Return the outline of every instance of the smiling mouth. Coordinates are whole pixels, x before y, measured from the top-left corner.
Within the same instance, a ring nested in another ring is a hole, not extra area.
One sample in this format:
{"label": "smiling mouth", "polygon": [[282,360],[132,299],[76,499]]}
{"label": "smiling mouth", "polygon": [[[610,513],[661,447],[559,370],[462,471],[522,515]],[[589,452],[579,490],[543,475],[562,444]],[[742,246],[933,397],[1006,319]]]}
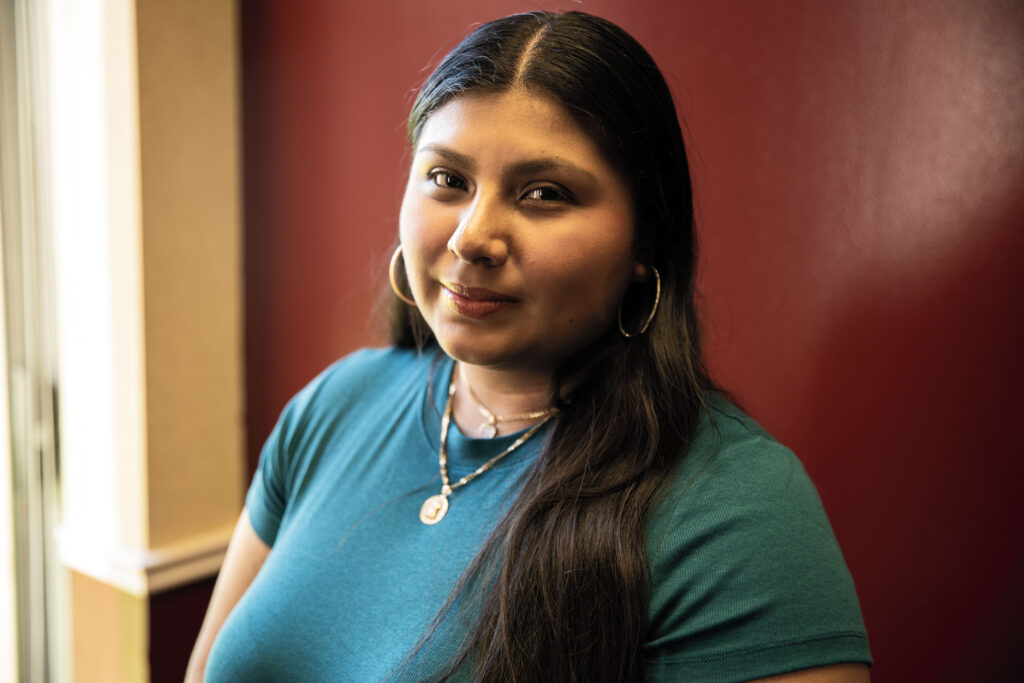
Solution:
{"label": "smiling mouth", "polygon": [[519,302],[517,298],[495,291],[477,287],[468,287],[454,283],[442,281],[442,295],[448,306],[458,314],[465,317],[479,319],[509,309]]}

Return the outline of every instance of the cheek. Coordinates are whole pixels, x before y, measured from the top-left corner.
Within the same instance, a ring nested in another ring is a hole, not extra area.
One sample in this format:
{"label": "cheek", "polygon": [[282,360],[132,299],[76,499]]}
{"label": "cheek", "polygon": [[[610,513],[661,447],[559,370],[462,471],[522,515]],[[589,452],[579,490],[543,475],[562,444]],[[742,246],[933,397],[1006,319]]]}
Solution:
{"label": "cheek", "polygon": [[430,228],[429,214],[424,211],[423,200],[417,193],[407,190],[403,199],[399,217],[399,237],[402,244],[407,266],[413,267],[424,259],[426,250],[430,240]]}
{"label": "cheek", "polygon": [[420,213],[417,208],[418,199],[415,194],[409,186],[407,186],[401,204],[399,216],[399,238],[403,245],[407,247],[409,241],[417,231],[416,228],[416,220]]}
{"label": "cheek", "polygon": [[439,247],[443,252],[451,233],[451,213],[417,189],[408,187],[404,195],[399,216],[399,235],[403,245],[407,250],[436,251]]}
{"label": "cheek", "polygon": [[407,188],[402,203],[399,216],[399,238],[403,248],[403,258],[410,286],[414,294],[423,306],[428,306],[433,294],[431,272],[443,257],[447,250],[447,236],[444,229],[444,216],[430,200],[411,188]]}
{"label": "cheek", "polygon": [[575,241],[576,248],[567,250],[570,254],[564,263],[567,276],[588,286],[591,300],[603,298],[616,300],[613,305],[617,305],[617,296],[625,291],[633,274],[633,265],[635,261],[632,226],[626,220],[614,215],[603,220],[595,220],[587,225],[588,236]]}
{"label": "cheek", "polygon": [[577,324],[587,320],[603,324],[614,314],[629,284],[632,274],[632,258],[626,246],[614,251],[578,251],[571,257],[549,264],[547,282],[552,304],[562,311],[558,317]]}

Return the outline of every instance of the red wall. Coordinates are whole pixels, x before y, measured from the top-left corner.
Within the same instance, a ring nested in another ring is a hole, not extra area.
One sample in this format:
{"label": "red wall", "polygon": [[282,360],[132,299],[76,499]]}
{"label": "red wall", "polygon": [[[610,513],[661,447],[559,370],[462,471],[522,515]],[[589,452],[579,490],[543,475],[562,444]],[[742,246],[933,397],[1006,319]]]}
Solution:
{"label": "red wall", "polygon": [[701,277],[709,354],[716,376],[770,429],[799,454],[817,483],[859,588],[876,660],[875,682],[1009,680],[1024,669],[1010,650],[1024,634],[1022,475],[1024,432],[1021,428],[1024,332],[1024,11],[1016,0],[821,2],[500,1],[258,2],[243,2],[249,434],[253,459],[287,397],[338,355],[382,338],[368,319],[382,289],[405,173],[404,115],[428,67],[476,22],[535,7],[589,10],[618,22],[647,46],[668,76],[689,129],[703,247]]}

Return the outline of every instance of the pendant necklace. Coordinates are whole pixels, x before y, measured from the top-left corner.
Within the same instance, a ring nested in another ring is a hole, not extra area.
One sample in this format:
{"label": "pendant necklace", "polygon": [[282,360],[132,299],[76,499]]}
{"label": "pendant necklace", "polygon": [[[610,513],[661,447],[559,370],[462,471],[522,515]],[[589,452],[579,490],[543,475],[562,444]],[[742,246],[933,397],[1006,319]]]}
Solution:
{"label": "pendant necklace", "polygon": [[558,408],[550,407],[540,410],[514,414],[506,416],[496,415],[483,405],[473,391],[471,386],[467,383],[466,387],[470,396],[476,405],[477,409],[486,421],[480,426],[479,431],[480,436],[486,438],[493,438],[497,435],[499,422],[515,422],[548,418],[558,412]]}
{"label": "pendant necklace", "polygon": [[517,449],[533,436],[558,412],[555,407],[542,411],[543,419],[536,423],[507,448],[472,472],[453,483],[449,482],[447,463],[447,437],[451,419],[453,400],[456,389],[457,367],[453,370],[444,412],[442,416],[439,452],[439,465],[442,482],[441,493],[433,495],[426,499],[421,507],[419,516],[422,523],[428,525],[436,524],[444,518],[449,508],[448,498],[455,489],[463,486],[485,472],[502,459]]}

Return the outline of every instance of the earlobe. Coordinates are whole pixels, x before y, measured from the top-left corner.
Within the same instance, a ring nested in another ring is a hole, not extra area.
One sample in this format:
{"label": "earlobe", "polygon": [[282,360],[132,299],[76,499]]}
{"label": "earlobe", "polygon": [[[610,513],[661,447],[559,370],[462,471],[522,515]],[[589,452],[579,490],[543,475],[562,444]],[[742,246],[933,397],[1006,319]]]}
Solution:
{"label": "earlobe", "polygon": [[649,278],[650,275],[648,266],[638,261],[634,265],[632,279],[633,282],[646,282]]}

